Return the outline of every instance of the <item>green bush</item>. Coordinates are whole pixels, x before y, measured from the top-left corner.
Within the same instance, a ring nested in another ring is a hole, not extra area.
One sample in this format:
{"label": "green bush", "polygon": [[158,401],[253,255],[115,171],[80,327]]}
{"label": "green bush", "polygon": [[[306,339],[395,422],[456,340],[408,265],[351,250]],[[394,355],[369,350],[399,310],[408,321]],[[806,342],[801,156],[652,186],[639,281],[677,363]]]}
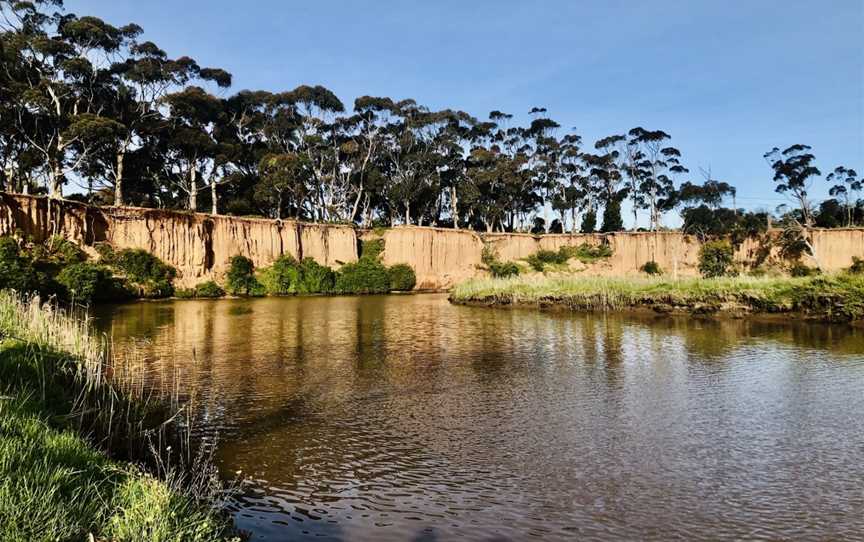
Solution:
{"label": "green bush", "polygon": [[812,268],[807,266],[800,262],[796,262],[789,267],[789,272],[792,277],[806,277],[818,275],[820,274],[820,270],[817,268]]}
{"label": "green bush", "polygon": [[561,265],[565,263],[569,260],[575,258],[583,262],[589,262],[599,259],[611,257],[612,253],[611,247],[606,244],[596,245],[591,245],[586,242],[577,246],[561,246],[558,251],[543,250],[539,250],[525,259],[530,266],[537,271],[543,271],[547,264]]}
{"label": "green bush", "polygon": [[520,274],[520,269],[514,262],[501,262],[498,258],[497,253],[492,245],[485,245],[481,254],[481,260],[487,269],[494,278],[504,278]]}
{"label": "green bush", "polygon": [[565,262],[571,258],[575,258],[583,262],[590,262],[595,260],[608,258],[613,255],[613,250],[609,244],[592,245],[587,243],[583,243],[577,246],[564,246],[559,249],[559,253]]}
{"label": "green bush", "polygon": [[329,267],[318,264],[313,258],[307,257],[302,260],[299,265],[300,282],[297,289],[298,293],[328,293],[333,291],[336,281],[336,273]]}
{"label": "green bush", "polygon": [[714,277],[721,277],[730,274],[730,269],[733,263],[733,249],[731,245],[728,241],[711,241],[702,246],[699,253],[699,270],[703,277],[709,278]]}
{"label": "green bush", "polygon": [[304,258],[302,262],[297,262],[291,255],[285,255],[276,260],[271,266],[259,271],[258,279],[268,294],[273,295],[280,295],[326,293],[333,291],[336,280],[336,274],[328,267],[320,265],[313,258]]}
{"label": "green bush", "polygon": [[205,281],[207,282],[200,283],[193,288],[178,289],[175,294],[178,298],[184,299],[197,298],[217,298],[225,296],[225,292],[218,284],[213,281]]}
{"label": "green bush", "polygon": [[41,244],[35,244],[31,251],[31,259],[44,264],[62,266],[83,262],[88,258],[85,252],[76,244],[59,235],[53,235],[48,240]]}
{"label": "green bush", "polygon": [[537,271],[543,271],[546,264],[562,264],[566,262],[568,258],[562,247],[562,250],[557,251],[540,250],[526,258],[526,262],[534,269]]}
{"label": "green bush", "polygon": [[254,264],[250,259],[243,256],[238,255],[232,257],[229,261],[229,268],[226,278],[226,291],[232,295],[245,296],[260,296],[266,293],[264,287],[256,278],[254,272]]}
{"label": "green bush", "polygon": [[384,240],[379,238],[380,239],[374,239],[363,241],[361,244],[360,258],[368,258],[377,259],[383,252],[385,248]]}
{"label": "green bush", "polygon": [[297,289],[300,282],[300,270],[296,259],[292,256],[288,255],[284,255],[275,260],[272,265],[261,270],[258,275],[258,280],[263,286],[267,294],[274,295],[289,295],[297,293]]}
{"label": "green bush", "polygon": [[366,257],[362,257],[356,262],[344,264],[338,274],[335,285],[335,290],[340,293],[351,294],[361,294],[384,293],[388,292],[390,287],[390,278],[385,266],[376,259]]}
{"label": "green bush", "polygon": [[68,299],[85,303],[93,302],[118,301],[130,298],[130,294],[124,287],[121,281],[115,279],[109,269],[97,264],[86,262],[81,262],[65,266],[57,276],[57,281],[65,288]]}
{"label": "green bush", "polygon": [[92,245],[99,256],[101,263],[108,265],[112,264],[116,255],[114,249],[109,243],[105,242],[99,242]]}
{"label": "green bush", "polygon": [[520,269],[518,265],[513,262],[495,262],[488,266],[489,270],[493,277],[498,278],[505,278],[520,275]]}
{"label": "green bush", "polygon": [[864,260],[858,257],[852,256],[853,263],[848,270],[849,273],[854,274],[864,274]]}
{"label": "green bush", "polygon": [[652,260],[645,263],[640,269],[643,272],[649,275],[661,275],[663,272],[661,268],[657,262]]}
{"label": "green bush", "polygon": [[139,297],[152,298],[168,297],[174,294],[173,281],[176,276],[176,270],[163,262],[157,257],[142,249],[124,249],[118,252],[107,253],[104,249],[100,254],[102,261],[107,261],[112,268],[119,274],[124,276],[132,289],[136,290]]}
{"label": "green bush", "polygon": [[38,282],[31,261],[23,255],[16,240],[11,237],[0,237],[0,289],[12,289],[22,293],[38,289]]}
{"label": "green bush", "polygon": [[412,291],[416,284],[416,275],[413,269],[408,264],[397,264],[388,268],[387,272],[388,272],[390,284],[390,290],[397,291]]}

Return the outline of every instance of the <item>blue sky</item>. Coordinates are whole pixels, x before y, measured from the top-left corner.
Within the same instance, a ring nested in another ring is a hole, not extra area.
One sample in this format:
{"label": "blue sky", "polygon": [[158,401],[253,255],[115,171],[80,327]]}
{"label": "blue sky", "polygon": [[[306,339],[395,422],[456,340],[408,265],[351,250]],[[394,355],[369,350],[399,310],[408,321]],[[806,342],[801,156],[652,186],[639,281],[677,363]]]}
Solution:
{"label": "blue sky", "polygon": [[[321,84],[331,89],[350,107],[355,97],[366,94],[415,99],[431,108],[459,108],[482,118],[495,108],[525,118],[530,107],[543,106],[565,128],[575,127],[587,142],[637,126],[669,132],[697,181],[699,166],[711,168],[714,176],[739,187],[739,206],[773,208],[785,199],[774,192],[771,171],[761,156],[769,149],[799,143],[812,145],[823,174],[841,164],[864,172],[864,0],[793,1],[789,0],[733,0],[719,3],[695,0],[467,1],[319,1],[315,2],[196,0],[66,0],[67,11],[97,15],[115,24],[135,22],[145,28],[145,36],[173,55],[190,55],[204,65],[222,67],[235,75],[232,92],[246,88],[281,90],[304,84]],[[813,194],[825,198],[827,182],[815,180]]]}

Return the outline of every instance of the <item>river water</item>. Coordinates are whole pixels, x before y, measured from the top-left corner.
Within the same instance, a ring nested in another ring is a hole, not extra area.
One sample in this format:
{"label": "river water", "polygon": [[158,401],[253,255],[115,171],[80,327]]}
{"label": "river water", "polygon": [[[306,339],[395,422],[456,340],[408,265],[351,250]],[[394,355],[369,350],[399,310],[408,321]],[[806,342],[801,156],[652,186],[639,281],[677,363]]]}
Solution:
{"label": "river water", "polygon": [[178,389],[197,411],[196,436],[218,439],[217,464],[226,475],[239,471],[251,481],[232,506],[237,523],[257,540],[457,540],[778,539],[813,540],[864,539],[864,329],[803,323],[550,313],[452,306],[443,295],[364,297],[272,298],[248,300],[145,302],[99,309],[95,321],[119,346],[135,344],[154,388]]}

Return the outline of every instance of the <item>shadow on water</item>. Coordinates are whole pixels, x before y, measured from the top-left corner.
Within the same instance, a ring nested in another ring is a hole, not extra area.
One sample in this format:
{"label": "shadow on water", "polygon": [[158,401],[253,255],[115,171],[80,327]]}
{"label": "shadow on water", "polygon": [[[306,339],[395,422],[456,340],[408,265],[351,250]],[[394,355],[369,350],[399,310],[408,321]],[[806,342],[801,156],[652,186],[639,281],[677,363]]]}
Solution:
{"label": "shadow on water", "polygon": [[767,538],[839,538],[864,535],[861,450],[864,446],[864,332],[859,328],[795,322],[696,319],[614,314],[570,314],[451,306],[442,295],[377,297],[335,297],[141,303],[99,309],[95,322],[119,344],[138,344],[153,388],[177,387],[196,412],[196,436],[219,438],[218,462],[226,475],[240,470],[252,483],[233,505],[238,523],[258,540],[472,540],[670,538],[705,539],[750,537],[755,531]]}

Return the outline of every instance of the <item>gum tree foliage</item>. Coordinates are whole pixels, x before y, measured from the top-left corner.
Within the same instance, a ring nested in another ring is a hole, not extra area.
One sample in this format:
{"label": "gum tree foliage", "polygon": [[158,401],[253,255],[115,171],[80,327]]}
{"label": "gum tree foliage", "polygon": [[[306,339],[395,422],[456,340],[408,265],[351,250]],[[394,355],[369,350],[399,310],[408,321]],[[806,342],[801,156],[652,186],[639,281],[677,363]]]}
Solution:
{"label": "gum tree foliage", "polygon": [[795,144],[781,151],[776,147],[764,155],[774,172],[774,180],[776,184],[775,192],[790,196],[797,204],[802,216],[805,227],[813,226],[813,214],[811,203],[808,198],[808,193],[811,183],[810,178],[822,174],[814,165],[815,157],[811,152],[811,147],[803,144]]}
{"label": "gum tree foliage", "polygon": [[845,226],[853,226],[853,211],[859,195],[862,189],[862,180],[858,178],[856,171],[842,166],[838,166],[831,172],[826,177],[827,182],[832,183],[829,194],[843,204],[846,209],[846,217]]}
{"label": "gum tree foliage", "polygon": [[[433,110],[409,97],[360,96],[349,109],[330,89],[312,84],[279,91],[246,90],[230,93],[232,75],[222,68],[202,66],[189,57],[167,51],[148,39],[135,22],[116,26],[95,16],[67,13],[61,0],[0,1],[0,188],[20,192],[43,192],[59,198],[68,184],[85,190],[78,198],[97,204],[131,205],[357,224],[364,226],[427,225],[488,231],[578,231],[583,224],[607,233],[623,229],[622,207],[629,204],[635,222],[645,213],[652,231],[662,227],[664,215],[674,209],[720,209],[735,189],[708,176],[702,186],[687,180],[684,159],[666,131],[639,127],[586,144],[575,130],[562,127],[543,106],[529,109],[520,124],[512,113],[495,110],[483,117],[452,109]],[[766,154],[779,191],[795,198],[806,225],[814,219],[807,196],[809,180],[818,174],[809,146],[795,145]],[[853,223],[861,184],[853,170],[843,167],[829,174],[831,193],[846,210],[845,224]]]}

